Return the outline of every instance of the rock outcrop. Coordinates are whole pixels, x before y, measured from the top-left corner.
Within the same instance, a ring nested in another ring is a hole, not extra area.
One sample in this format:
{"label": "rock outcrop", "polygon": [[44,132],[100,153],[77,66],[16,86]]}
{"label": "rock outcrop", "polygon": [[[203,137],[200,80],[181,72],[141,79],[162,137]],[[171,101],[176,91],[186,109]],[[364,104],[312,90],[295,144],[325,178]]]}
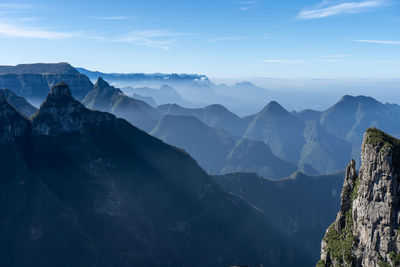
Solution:
{"label": "rock outcrop", "polygon": [[61,82],[65,82],[69,84],[73,95],[76,99],[80,100],[93,88],[93,84],[86,75],[80,73],[70,65],[66,63],[61,63],[57,64],[29,64],[13,66],[0,66],[0,88],[7,88],[17,94],[30,100],[39,101],[39,103],[45,99],[51,87]]}
{"label": "rock outcrop", "polygon": [[347,168],[343,189],[341,196],[341,208],[334,223],[329,227],[321,244],[321,260],[316,266],[400,266],[400,224],[399,220],[400,210],[399,196],[400,150],[400,141],[375,128],[366,130],[362,146],[361,161],[361,167],[357,175],[354,159]]}

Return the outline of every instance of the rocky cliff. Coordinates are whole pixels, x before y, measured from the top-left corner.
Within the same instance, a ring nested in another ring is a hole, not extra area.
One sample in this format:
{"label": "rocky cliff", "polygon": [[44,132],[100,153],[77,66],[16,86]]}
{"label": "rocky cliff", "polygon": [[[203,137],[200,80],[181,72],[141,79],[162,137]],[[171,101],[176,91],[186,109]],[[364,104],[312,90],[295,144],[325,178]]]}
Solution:
{"label": "rocky cliff", "polygon": [[399,219],[400,205],[399,201],[400,141],[375,128],[366,130],[362,146],[361,161],[361,167],[357,175],[354,159],[348,166],[341,196],[341,208],[334,223],[327,230],[321,245],[321,260],[316,266],[400,266],[400,238]]}
{"label": "rocky cliff", "polygon": [[0,88],[7,88],[19,95],[25,98],[37,101],[41,101],[45,99],[51,87],[56,84],[62,82],[68,83],[71,89],[73,96],[79,100],[83,99],[86,94],[93,88],[93,84],[86,75],[81,74],[70,65],[66,63],[60,63],[56,64],[29,64],[13,66],[0,66]]}

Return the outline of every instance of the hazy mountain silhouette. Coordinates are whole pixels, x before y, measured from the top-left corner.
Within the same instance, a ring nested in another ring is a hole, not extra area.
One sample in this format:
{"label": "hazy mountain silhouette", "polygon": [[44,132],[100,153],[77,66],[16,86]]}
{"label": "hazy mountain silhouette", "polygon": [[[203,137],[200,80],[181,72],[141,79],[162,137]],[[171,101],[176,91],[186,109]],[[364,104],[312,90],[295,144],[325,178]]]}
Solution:
{"label": "hazy mountain silhouette", "polygon": [[157,111],[145,102],[127,96],[120,90],[110,85],[100,77],[94,87],[86,96],[82,101],[82,103],[91,109],[95,110],[104,111],[112,113],[118,117],[124,118],[134,125],[146,131],[150,130],[154,127],[161,116]]}
{"label": "hazy mountain silhouette", "polygon": [[350,158],[351,154],[351,146],[345,141],[329,133],[315,121],[307,121],[305,122],[298,117],[290,113],[282,107],[279,103],[272,101],[260,112],[242,119],[246,122],[250,123],[244,135],[245,138],[260,140],[264,141],[271,149],[274,154],[283,159],[288,160],[301,166],[307,164],[320,173],[330,173],[342,169]]}
{"label": "hazy mountain silhouette", "polygon": [[340,101],[333,106],[322,113],[320,123],[327,131],[350,142],[353,146],[353,158],[359,158],[361,143],[366,130],[371,127],[376,127],[393,135],[398,136],[400,135],[400,121],[398,120],[400,113],[396,110],[395,106],[385,105],[371,97],[361,96],[356,97],[346,95]]}
{"label": "hazy mountain silhouette", "polygon": [[237,142],[228,155],[226,166],[222,169],[222,173],[245,172],[254,172],[261,176],[270,178],[285,177],[296,171],[297,168],[295,164],[289,162],[276,157],[268,146],[262,141],[258,141],[246,139],[242,139]]}
{"label": "hazy mountain silhouette", "polygon": [[343,182],[344,172],[339,172],[331,175],[313,176],[308,176],[299,172],[295,172],[290,178],[273,181],[263,178],[251,173],[237,173],[213,177],[218,181],[229,191],[243,198],[251,204],[265,212],[267,216],[271,216],[275,226],[279,227],[296,246],[305,250],[306,255],[312,259],[309,265],[313,265],[318,261],[320,253],[320,242],[325,233],[326,228],[330,225],[335,216],[335,212],[340,207],[340,193]]}
{"label": "hazy mountain silhouette", "polygon": [[156,108],[162,114],[166,115],[193,116],[197,118],[209,126],[214,128],[223,130],[237,137],[241,137],[243,134],[246,127],[246,123],[240,118],[238,116],[227,109],[224,106],[216,104],[204,107],[204,108],[191,109],[183,108],[178,105],[174,104],[165,104]]}
{"label": "hazy mountain silhouette", "polygon": [[187,102],[173,87],[166,85],[164,85],[157,89],[146,87],[142,87],[138,88],[128,87],[123,88],[124,92],[131,95],[136,94],[142,95],[143,96],[150,97],[159,105],[174,103],[185,106],[192,106],[195,104]]}
{"label": "hazy mountain silhouette", "polygon": [[33,115],[37,110],[38,109],[33,106],[24,98],[15,94],[15,93],[10,90],[6,89],[0,89],[0,95],[4,96],[4,97],[8,102],[10,104],[16,109],[23,115],[27,117],[29,117]]}
{"label": "hazy mountain silhouette", "polygon": [[132,98],[146,102],[148,104],[154,108],[158,107],[157,106],[157,104],[152,97],[144,96],[134,93],[132,94]]}
{"label": "hazy mountain silhouette", "polygon": [[276,157],[265,143],[257,141],[243,140],[236,139],[228,135],[221,131],[208,126],[195,117],[189,116],[164,115],[157,125],[150,133],[167,143],[184,149],[197,160],[200,165],[210,173],[217,174],[238,171],[253,171],[266,177],[275,178],[285,177],[297,170],[296,165],[283,160]]}
{"label": "hazy mountain silhouette", "polygon": [[293,114],[299,118],[304,121],[314,120],[319,121],[321,117],[322,112],[321,111],[317,111],[309,109],[304,110],[299,112],[293,112]]}
{"label": "hazy mountain silhouette", "polygon": [[318,121],[307,121],[305,124],[304,136],[306,141],[302,149],[299,164],[300,165],[308,164],[317,170],[322,173],[328,173],[342,169],[351,158],[351,154],[352,148],[351,144],[329,133],[319,125]]}
{"label": "hazy mountain silhouette", "polygon": [[236,196],[229,194],[200,168],[192,158],[185,153],[162,142],[137,129],[124,120],[107,113],[89,110],[73,99],[67,84],[60,84],[52,88],[46,100],[30,121],[22,116],[5,100],[4,96],[0,96],[0,163],[2,167],[0,206],[8,208],[1,210],[0,234],[0,254],[4,266],[227,266],[235,264],[253,265],[262,263],[268,266],[288,266],[307,264],[306,258],[299,250],[295,250],[286,240],[267,220],[265,215]]}
{"label": "hazy mountain silhouette", "polygon": [[284,159],[297,163],[300,159],[302,147],[306,143],[303,134],[305,126],[303,122],[299,119],[284,109],[279,103],[272,101],[261,111],[254,116],[249,126],[244,135],[245,138],[260,140],[264,141],[271,149],[275,155]]}

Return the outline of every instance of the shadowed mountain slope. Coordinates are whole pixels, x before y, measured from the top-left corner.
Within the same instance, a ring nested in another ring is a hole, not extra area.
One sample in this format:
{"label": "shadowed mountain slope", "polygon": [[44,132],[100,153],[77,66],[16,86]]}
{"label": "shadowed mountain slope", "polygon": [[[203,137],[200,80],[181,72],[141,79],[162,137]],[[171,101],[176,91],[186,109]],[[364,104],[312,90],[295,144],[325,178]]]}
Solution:
{"label": "shadowed mountain slope", "polygon": [[3,95],[8,102],[10,104],[16,109],[23,115],[27,117],[29,117],[33,115],[37,110],[38,109],[33,106],[24,98],[15,94],[15,93],[10,90],[6,89],[0,89],[0,95]]}
{"label": "shadowed mountain slope", "polygon": [[104,111],[112,113],[118,117],[124,118],[134,125],[146,131],[151,130],[156,124],[160,117],[160,114],[156,110],[146,103],[146,102],[129,97],[120,90],[110,85],[100,77],[94,87],[86,96],[82,101],[83,104],[90,109]]}
{"label": "shadowed mountain slope", "polygon": [[313,176],[308,176],[299,172],[295,172],[290,178],[274,181],[263,178],[251,173],[237,173],[213,177],[218,181],[229,191],[241,197],[256,207],[261,209],[272,219],[272,223],[283,231],[286,235],[296,246],[305,250],[306,255],[312,259],[310,266],[318,262],[319,254],[320,241],[326,229],[335,217],[335,212],[339,208],[340,200],[340,194],[344,173],[340,172],[331,175]]}
{"label": "shadowed mountain slope", "polygon": [[157,109],[161,114],[166,115],[190,116],[194,116],[209,126],[214,128],[223,130],[235,137],[241,137],[243,134],[246,127],[246,123],[240,118],[236,115],[228,110],[224,106],[216,104],[207,106],[203,108],[191,109],[184,108],[177,105],[173,104],[160,105]]}
{"label": "shadowed mountain slope", "polygon": [[182,151],[168,145],[110,114],[87,109],[73,98],[67,84],[59,84],[52,88],[46,100],[30,121],[22,116],[0,95],[0,154],[2,170],[0,200],[1,211],[0,230],[0,254],[3,266],[225,266],[236,264],[278,266],[304,265],[308,262],[303,254],[296,250],[272,227],[263,213],[226,191],[200,168],[192,158]]}
{"label": "shadowed mountain slope", "polygon": [[164,115],[151,134],[161,139],[165,142],[184,149],[196,159],[202,167],[210,173],[217,174],[238,171],[254,171],[263,176],[273,178],[279,178],[288,176],[296,170],[296,165],[278,158],[274,155],[266,144],[260,141],[240,140],[233,138],[221,131],[210,127],[206,125],[197,118],[190,116],[184,116]]}

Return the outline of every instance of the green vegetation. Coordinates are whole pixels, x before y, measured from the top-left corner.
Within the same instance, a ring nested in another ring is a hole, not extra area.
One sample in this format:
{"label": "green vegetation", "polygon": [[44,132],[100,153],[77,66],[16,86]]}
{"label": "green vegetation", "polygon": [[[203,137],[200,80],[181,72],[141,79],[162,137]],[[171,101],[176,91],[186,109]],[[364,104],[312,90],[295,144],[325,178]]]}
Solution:
{"label": "green vegetation", "polygon": [[326,265],[324,261],[322,260],[321,260],[317,263],[316,267],[325,267]]}
{"label": "green vegetation", "polygon": [[393,251],[392,250],[389,254],[389,258],[394,265],[395,266],[399,266],[400,264],[400,255],[398,254]]}
{"label": "green vegetation", "polygon": [[383,148],[388,147],[388,148],[392,147],[396,145],[400,145],[400,140],[399,140],[395,138],[376,128],[370,128],[366,130],[367,135],[367,139],[365,143],[375,145],[380,144],[382,149]]}
{"label": "green vegetation", "polygon": [[354,241],[353,231],[352,208],[345,213],[346,220],[345,227],[340,234],[335,228],[333,223],[329,228],[327,234],[325,238],[325,242],[327,243],[327,249],[330,254],[331,258],[345,265],[350,264],[354,261],[354,257],[352,253],[352,248]]}
{"label": "green vegetation", "polygon": [[352,192],[351,193],[351,201],[353,201],[357,198],[358,194],[359,181],[360,183],[358,176],[357,176],[354,182],[354,187]]}
{"label": "green vegetation", "polygon": [[378,266],[381,267],[391,267],[391,265],[387,262],[381,259],[381,260],[378,261]]}

